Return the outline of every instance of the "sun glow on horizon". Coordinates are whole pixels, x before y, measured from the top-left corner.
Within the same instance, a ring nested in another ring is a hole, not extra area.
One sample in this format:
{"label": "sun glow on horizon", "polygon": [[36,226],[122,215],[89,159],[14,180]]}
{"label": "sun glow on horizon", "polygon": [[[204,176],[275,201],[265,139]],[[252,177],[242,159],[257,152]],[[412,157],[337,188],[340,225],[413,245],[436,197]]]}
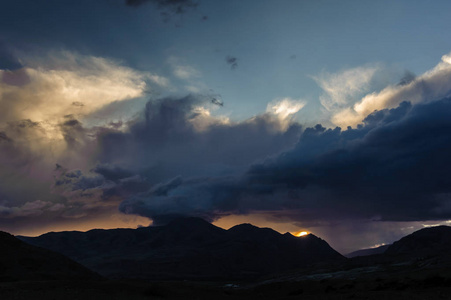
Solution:
{"label": "sun glow on horizon", "polygon": [[300,232],[295,232],[293,235],[297,237],[301,237],[305,236],[309,234],[309,232],[305,231],[298,231]]}

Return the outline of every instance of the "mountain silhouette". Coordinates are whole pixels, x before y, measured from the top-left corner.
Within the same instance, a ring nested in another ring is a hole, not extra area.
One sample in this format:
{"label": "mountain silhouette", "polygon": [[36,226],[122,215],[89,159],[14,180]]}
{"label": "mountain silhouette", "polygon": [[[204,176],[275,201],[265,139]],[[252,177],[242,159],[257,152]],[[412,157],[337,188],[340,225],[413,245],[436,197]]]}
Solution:
{"label": "mountain silhouette", "polygon": [[394,242],[384,253],[387,255],[396,256],[402,255],[411,257],[432,256],[449,256],[451,252],[451,227],[447,226],[437,226],[422,229],[415,232],[402,238],[398,241]]}
{"label": "mountain silhouette", "polygon": [[131,229],[92,230],[87,232],[67,232],[49,233],[36,237],[20,237],[26,242],[62,253],[91,269],[110,278],[180,279],[242,279],[283,272],[321,262],[346,260],[343,256],[330,247],[325,241],[311,234],[303,237],[296,237],[288,233],[282,234],[268,228],[261,228],[248,224],[238,225],[227,230],[215,226],[199,218],[179,218],[164,226],[160,226]]}
{"label": "mountain silhouette", "polygon": [[8,233],[0,231],[0,281],[40,280],[82,279],[100,279],[98,275],[81,265],[58,253],[27,244]]}

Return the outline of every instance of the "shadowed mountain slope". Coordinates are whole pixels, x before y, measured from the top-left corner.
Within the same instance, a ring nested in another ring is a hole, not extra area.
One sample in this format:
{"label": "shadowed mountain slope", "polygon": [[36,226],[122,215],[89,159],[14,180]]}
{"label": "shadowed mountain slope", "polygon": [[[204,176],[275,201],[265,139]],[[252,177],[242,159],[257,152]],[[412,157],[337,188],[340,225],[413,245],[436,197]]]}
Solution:
{"label": "shadowed mountain slope", "polygon": [[283,235],[269,228],[260,228],[247,224],[238,225],[228,230],[224,230],[198,218],[180,218],[164,226],[131,229],[93,230],[86,232],[70,232],[48,233],[36,238],[20,237],[24,241],[62,253],[103,275],[115,278],[182,279],[245,279],[294,269],[320,262],[346,260],[343,256],[334,250],[323,240],[311,234],[304,237],[295,237],[288,233]]}
{"label": "shadowed mountain slope", "polygon": [[398,241],[392,244],[385,252],[385,254],[390,255],[424,256],[449,255],[451,254],[451,227],[447,226],[435,226],[437,227],[424,228],[402,238]]}
{"label": "shadowed mountain slope", "polygon": [[81,265],[58,253],[27,244],[8,233],[0,231],[0,281],[38,280],[86,279],[101,279],[99,276]]}

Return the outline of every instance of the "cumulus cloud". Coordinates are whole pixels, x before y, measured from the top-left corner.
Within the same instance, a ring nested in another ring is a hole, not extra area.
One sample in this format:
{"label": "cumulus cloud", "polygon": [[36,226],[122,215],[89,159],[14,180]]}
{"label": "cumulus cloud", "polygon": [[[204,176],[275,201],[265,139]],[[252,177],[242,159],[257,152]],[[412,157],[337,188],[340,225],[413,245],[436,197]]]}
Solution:
{"label": "cumulus cloud", "polygon": [[[56,53],[50,58],[23,58],[24,67],[14,71],[0,70],[0,131],[13,142],[9,147],[12,151],[17,153],[12,157],[17,157],[21,153],[28,152],[36,158],[46,156],[54,162],[58,155],[74,146],[87,141],[88,130],[83,128],[81,123],[82,119],[118,102],[126,103],[135,98],[143,96],[152,84],[159,85],[166,84],[165,79],[154,74],[139,72],[104,58],[78,55],[73,53]],[[113,121],[106,116],[90,122],[91,127]]]}
{"label": "cumulus cloud", "polygon": [[162,179],[177,175],[211,174],[217,172],[224,172],[232,168],[249,164],[254,160],[276,153],[294,144],[300,131],[300,126],[295,124],[288,127],[275,116],[270,114],[263,114],[242,122],[232,123],[226,118],[212,115],[210,111],[221,108],[211,102],[212,98],[198,95],[192,95],[187,97],[177,98],[166,98],[148,102],[144,114],[143,119],[133,124],[127,132],[117,132],[113,131],[103,134],[99,138],[102,151],[99,155],[99,159],[104,163],[120,165],[128,169],[148,168],[148,178]]}
{"label": "cumulus cloud", "polygon": [[[451,84],[451,55],[443,55],[441,62],[431,70],[419,76],[415,77],[411,74],[400,81],[403,84],[391,85],[378,92],[371,93],[364,96],[359,100],[347,106],[343,105],[340,110],[335,110],[331,120],[334,124],[341,126],[354,126],[362,122],[365,117],[376,110],[395,107],[404,101],[408,101],[414,104],[426,101],[434,101],[451,95],[450,82]],[[331,104],[326,101],[323,105],[327,107]]]}
{"label": "cumulus cloud", "polygon": [[[0,123],[0,226],[13,219],[42,220],[50,216],[59,222],[70,220],[90,220],[97,216],[106,216],[119,208],[121,212],[150,218],[160,224],[180,215],[198,216],[212,220],[228,215],[261,212],[273,217],[312,227],[353,220],[396,221],[442,220],[451,218],[450,201],[451,190],[446,167],[451,164],[448,153],[451,149],[451,99],[441,97],[449,94],[448,83],[451,75],[450,58],[444,55],[441,63],[428,73],[418,76],[407,76],[401,83],[362,97],[358,95],[368,93],[376,68],[354,69],[339,76],[329,74],[316,81],[324,88],[323,105],[345,124],[358,125],[353,128],[326,128],[320,125],[303,130],[292,117],[306,105],[302,99],[279,98],[267,105],[267,111],[245,121],[235,122],[219,114],[223,103],[219,96],[194,94],[184,97],[151,98],[145,105],[140,99],[151,85],[169,87],[168,80],[155,74],[139,72],[107,59],[65,54],[47,61],[27,62],[17,71],[2,70],[0,76]],[[190,84],[199,78],[195,71],[176,67],[183,65],[178,61],[173,74]],[[132,118],[119,117],[131,105],[142,110]],[[349,118],[341,116],[346,112],[350,114]]]}
{"label": "cumulus cloud", "polygon": [[201,216],[213,219],[229,214],[246,214],[258,211],[264,211],[282,215],[291,220],[312,226],[322,222],[328,223],[343,220],[404,221],[427,220],[445,220],[451,218],[449,207],[451,183],[447,175],[447,167],[451,162],[448,154],[451,149],[451,98],[414,105],[405,101],[395,108],[381,110],[370,114],[357,129],[327,129],[319,125],[305,130],[294,148],[260,163],[256,163],[241,175],[175,178],[148,192],[130,197],[121,203],[121,211],[137,214],[159,220],[164,220],[177,215]]}
{"label": "cumulus cloud", "polygon": [[[211,176],[219,174],[235,174],[245,169],[254,161],[290,148],[297,141],[302,127],[290,121],[291,111],[287,114],[281,110],[263,113],[243,122],[234,122],[213,112],[222,109],[217,95],[190,95],[182,98],[172,97],[150,100],[140,114],[126,122],[105,121],[95,126],[89,126],[83,121],[101,112],[107,117],[112,115],[104,109],[110,107],[122,108],[117,103],[132,100],[113,101],[83,117],[79,114],[55,114],[56,120],[43,119],[39,121],[28,119],[7,122],[0,136],[1,160],[7,168],[1,169],[2,187],[1,203],[4,217],[8,212],[8,218],[28,218],[24,223],[50,216],[59,222],[67,223],[67,219],[87,220],[116,208],[122,199],[137,198],[143,193],[162,193],[162,183],[175,177]],[[37,198],[55,205],[45,205],[34,213],[18,213],[26,203],[33,203]],[[90,102],[77,97],[65,101],[72,109],[84,109]],[[286,103],[296,107],[300,103],[285,99]],[[13,187],[8,189],[3,184]]]}
{"label": "cumulus cloud", "polygon": [[[3,216],[10,218],[38,218],[53,212],[63,218],[64,213],[71,216],[86,215],[87,203],[79,206],[80,200],[103,207],[102,198],[86,192],[77,196],[66,197],[67,191],[53,188],[54,172],[54,164],[58,162],[73,169],[89,170],[95,164],[96,136],[101,131],[120,127],[121,122],[111,118],[111,114],[104,113],[102,118],[90,121],[89,127],[84,120],[87,116],[98,115],[106,107],[111,107],[120,103],[129,103],[138,97],[142,97],[151,87],[164,86],[167,82],[164,78],[154,74],[137,71],[105,58],[78,55],[73,52],[52,53],[50,57],[25,57],[21,59],[23,65],[18,70],[0,70],[0,163],[2,167],[0,171],[0,203]],[[31,204],[48,203],[44,206],[32,210]]]}

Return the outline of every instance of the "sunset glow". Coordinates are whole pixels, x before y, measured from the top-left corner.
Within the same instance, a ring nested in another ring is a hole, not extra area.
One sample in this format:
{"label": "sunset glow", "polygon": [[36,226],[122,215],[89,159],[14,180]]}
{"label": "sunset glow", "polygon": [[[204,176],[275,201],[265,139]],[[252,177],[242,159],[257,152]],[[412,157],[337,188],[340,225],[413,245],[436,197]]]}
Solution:
{"label": "sunset glow", "polygon": [[296,232],[294,235],[297,237],[301,237],[305,236],[309,234],[309,232],[305,231],[298,231],[300,232]]}

